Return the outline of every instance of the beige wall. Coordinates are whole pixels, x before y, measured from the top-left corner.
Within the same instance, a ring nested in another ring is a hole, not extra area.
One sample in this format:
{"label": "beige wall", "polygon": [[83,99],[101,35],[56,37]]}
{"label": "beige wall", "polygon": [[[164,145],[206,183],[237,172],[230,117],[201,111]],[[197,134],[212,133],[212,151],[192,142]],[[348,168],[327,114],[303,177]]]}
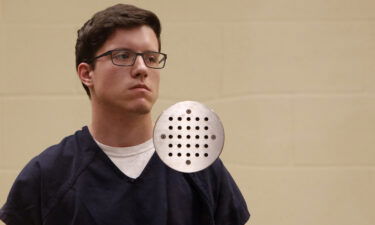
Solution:
{"label": "beige wall", "polygon": [[[246,198],[252,217],[248,224],[265,225],[330,225],[375,224],[374,204],[375,200],[375,16],[375,0],[260,0],[204,1],[200,0],[180,1],[167,0],[149,1],[127,1],[152,10],[159,15],[163,23],[163,51],[169,54],[167,66],[162,75],[161,97],[154,111],[155,116],[164,108],[177,101],[184,100],[195,100],[205,102],[221,116],[226,130],[226,143],[222,158],[232,173]],[[20,170],[33,156],[90,121],[89,103],[75,75],[74,62],[74,47],[77,29],[95,12],[116,2],[111,0],[59,1],[37,0],[0,0],[0,205],[4,203],[11,184]]]}

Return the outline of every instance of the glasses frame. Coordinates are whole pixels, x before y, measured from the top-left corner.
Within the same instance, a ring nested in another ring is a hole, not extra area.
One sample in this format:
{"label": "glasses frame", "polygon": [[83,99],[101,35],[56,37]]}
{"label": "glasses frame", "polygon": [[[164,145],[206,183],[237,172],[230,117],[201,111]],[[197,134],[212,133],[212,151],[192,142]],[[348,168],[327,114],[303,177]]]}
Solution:
{"label": "glasses frame", "polygon": [[[159,52],[152,51],[148,51],[140,53],[135,52],[131,50],[125,49],[114,49],[106,52],[91,59],[88,63],[90,63],[90,64],[99,58],[109,55],[111,56],[111,60],[113,64],[113,65],[120,66],[133,66],[138,56],[141,56],[143,60],[146,67],[154,69],[161,69],[165,67],[166,62],[167,58],[167,54]],[[113,52],[117,52],[120,51],[127,51],[135,54],[135,56],[132,63],[128,65],[126,65],[116,64],[113,59]],[[163,61],[164,62],[162,66],[163,67],[154,67],[147,65],[146,61],[144,58],[144,54],[148,54],[146,53],[154,53],[161,54],[163,57],[161,61],[159,62]]]}

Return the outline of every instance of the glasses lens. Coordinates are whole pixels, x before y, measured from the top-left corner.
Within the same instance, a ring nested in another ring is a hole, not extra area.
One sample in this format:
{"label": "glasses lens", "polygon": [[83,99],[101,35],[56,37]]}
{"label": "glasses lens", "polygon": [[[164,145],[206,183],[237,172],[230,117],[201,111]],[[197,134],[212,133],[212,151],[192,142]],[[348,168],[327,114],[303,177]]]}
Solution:
{"label": "glasses lens", "polygon": [[165,63],[165,57],[163,54],[156,52],[144,52],[143,55],[144,61],[147,66],[154,68],[163,68]]}
{"label": "glasses lens", "polygon": [[137,55],[133,52],[125,50],[118,50],[112,52],[112,57],[113,63],[117,65],[128,66],[133,64],[136,56]]}

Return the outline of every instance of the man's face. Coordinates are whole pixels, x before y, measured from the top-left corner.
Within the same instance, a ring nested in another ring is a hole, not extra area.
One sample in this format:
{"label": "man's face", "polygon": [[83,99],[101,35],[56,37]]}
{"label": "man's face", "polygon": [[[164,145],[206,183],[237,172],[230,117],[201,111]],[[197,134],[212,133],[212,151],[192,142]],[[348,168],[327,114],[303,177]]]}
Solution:
{"label": "man's face", "polygon": [[[159,83],[160,77],[160,70],[156,69],[148,68],[145,64],[141,56],[137,56],[134,66],[118,66],[113,64],[110,55],[96,59],[95,69],[89,72],[92,79],[91,94],[92,101],[96,101],[97,105],[102,109],[106,109],[123,113],[145,114],[149,113],[158,96]],[[125,49],[140,53],[147,51],[153,51],[157,52],[159,48],[157,38],[153,30],[147,26],[142,26],[130,29],[118,29],[112,34],[98,51],[96,55],[99,55],[113,49]]]}

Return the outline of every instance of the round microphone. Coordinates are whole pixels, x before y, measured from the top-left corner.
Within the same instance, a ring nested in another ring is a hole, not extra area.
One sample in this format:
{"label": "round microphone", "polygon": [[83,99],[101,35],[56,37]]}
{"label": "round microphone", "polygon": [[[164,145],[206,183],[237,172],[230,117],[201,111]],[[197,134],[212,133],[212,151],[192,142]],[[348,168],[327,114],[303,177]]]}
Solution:
{"label": "round microphone", "polygon": [[157,120],[154,129],[153,136],[153,140],[156,151],[160,158],[166,165],[175,170],[186,173],[196,172],[204,169],[211,165],[220,155],[222,151],[224,143],[224,131],[223,126],[218,116],[208,107],[201,103],[193,101],[182,101],[171,106],[162,113]]}

